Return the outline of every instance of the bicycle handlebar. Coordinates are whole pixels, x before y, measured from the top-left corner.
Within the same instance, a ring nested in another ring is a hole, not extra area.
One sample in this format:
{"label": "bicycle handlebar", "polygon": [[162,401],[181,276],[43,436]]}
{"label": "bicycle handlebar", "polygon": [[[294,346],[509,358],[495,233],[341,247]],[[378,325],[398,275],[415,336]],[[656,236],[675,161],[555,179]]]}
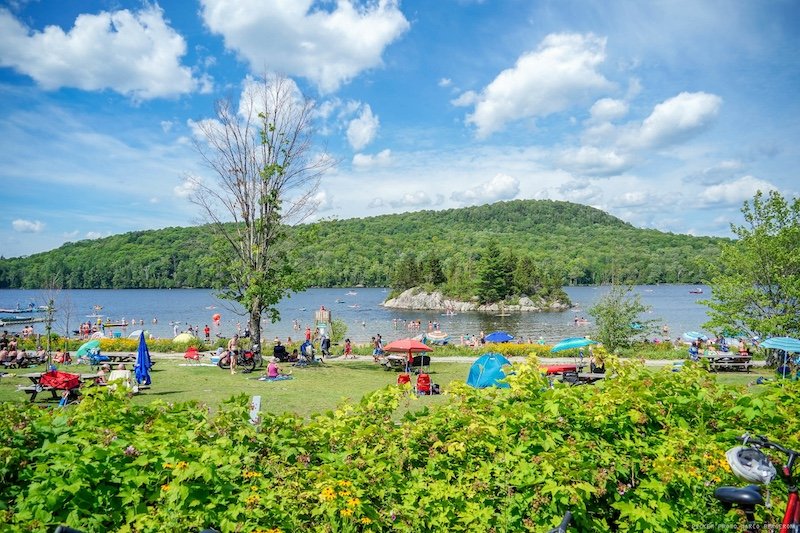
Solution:
{"label": "bicycle handlebar", "polygon": [[742,441],[744,445],[751,444],[755,446],[777,450],[789,456],[800,456],[800,452],[794,451],[769,440],[766,436],[751,436],[746,433],[741,437],[737,437],[737,440]]}
{"label": "bicycle handlebar", "polygon": [[570,511],[566,511],[561,522],[558,527],[549,531],[548,533],[566,533],[568,527],[572,520],[572,515]]}

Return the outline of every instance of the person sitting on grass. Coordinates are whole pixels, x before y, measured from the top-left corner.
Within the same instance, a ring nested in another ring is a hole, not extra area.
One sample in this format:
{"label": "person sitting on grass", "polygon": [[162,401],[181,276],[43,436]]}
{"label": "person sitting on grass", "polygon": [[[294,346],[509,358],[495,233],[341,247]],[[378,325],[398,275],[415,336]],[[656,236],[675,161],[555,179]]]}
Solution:
{"label": "person sitting on grass", "polygon": [[63,351],[59,348],[53,356],[53,362],[60,364],[71,364],[72,362],[71,357],[68,351]]}
{"label": "person sitting on grass", "polygon": [[306,363],[314,363],[314,346],[310,340],[306,340],[300,347],[300,354],[306,358]]}
{"label": "person sitting on grass", "polygon": [[275,342],[273,349],[273,357],[278,359],[280,361],[286,361],[288,358],[288,354],[285,346],[282,345],[280,340],[276,338],[274,342]]}
{"label": "person sitting on grass", "polygon": [[290,379],[290,372],[286,373],[281,370],[278,364],[278,358],[273,357],[268,365],[267,370],[267,374],[258,379],[264,381],[270,381],[286,379]]}
{"label": "person sitting on grass", "polygon": [[97,373],[97,377],[96,382],[99,384],[106,384],[109,373],[111,372],[110,365],[106,363],[101,366]]}

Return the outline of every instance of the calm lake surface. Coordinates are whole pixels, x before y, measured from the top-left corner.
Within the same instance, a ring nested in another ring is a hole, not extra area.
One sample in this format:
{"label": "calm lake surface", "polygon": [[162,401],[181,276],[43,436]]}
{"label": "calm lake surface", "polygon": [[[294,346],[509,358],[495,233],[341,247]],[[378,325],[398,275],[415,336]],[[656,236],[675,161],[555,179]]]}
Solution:
{"label": "calm lake surface", "polygon": [[[570,287],[564,288],[576,308],[563,312],[533,313],[513,313],[504,317],[475,312],[446,316],[439,312],[389,310],[380,305],[388,295],[388,290],[379,288],[361,288],[311,289],[285,299],[278,305],[282,319],[273,325],[266,320],[262,325],[263,338],[300,338],[307,324],[313,326],[313,313],[322,305],[331,310],[333,318],[342,319],[348,326],[347,336],[357,343],[365,342],[379,332],[386,341],[417,335],[417,331],[409,332],[406,325],[409,321],[420,320],[424,331],[430,321],[439,322],[440,329],[450,334],[452,343],[459,343],[461,336],[504,330],[521,339],[542,337],[550,344],[565,337],[589,335],[593,332],[593,324],[587,310],[611,288],[605,287]],[[217,299],[211,289],[138,290],[64,290],[56,292],[37,290],[0,290],[0,308],[26,307],[31,303],[43,306],[51,296],[57,307],[54,331],[61,333],[77,329],[79,323],[98,319],[88,315],[103,314],[103,320],[119,321],[136,319],[137,325],[112,330],[126,336],[135,330],[144,329],[156,337],[171,338],[176,330],[185,331],[189,325],[203,327],[208,324],[214,334],[229,336],[236,332],[238,322],[243,328],[247,320],[240,305]],[[697,301],[710,297],[710,287],[702,286],[703,294],[691,294],[696,286],[680,285],[634,286],[644,304],[651,306],[651,311],[640,318],[656,321],[656,331],[651,334],[660,336],[661,325],[668,325],[673,338],[688,330],[700,330],[707,319],[707,308]],[[589,324],[576,326],[574,322],[575,316],[588,318]],[[217,313],[221,315],[219,326],[215,326],[212,317]],[[43,323],[33,326],[38,334],[44,331]],[[18,331],[21,327],[6,327],[10,331]],[[103,307],[95,312],[95,306]]]}

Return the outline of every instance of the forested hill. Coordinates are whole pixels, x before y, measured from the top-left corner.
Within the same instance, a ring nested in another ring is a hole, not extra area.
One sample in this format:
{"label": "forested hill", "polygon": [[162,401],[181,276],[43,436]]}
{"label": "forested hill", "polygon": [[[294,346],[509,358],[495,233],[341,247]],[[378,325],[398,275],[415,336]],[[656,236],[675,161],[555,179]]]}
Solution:
{"label": "forested hill", "polygon": [[[294,258],[310,286],[390,286],[397,263],[412,256],[419,262],[435,257],[447,274],[456,270],[467,271],[492,241],[502,253],[528,256],[554,274],[563,277],[563,284],[592,284],[613,281],[639,283],[701,282],[704,274],[695,263],[696,257],[714,255],[723,239],[672,234],[636,228],[600,210],[576,204],[546,200],[524,200],[440,211],[427,211],[343,220],[324,221],[292,228]],[[55,250],[22,258],[0,259],[0,288],[31,288],[56,285],[67,288],[146,288],[209,287],[213,272],[204,258],[211,244],[210,228],[204,226],[133,232],[96,240],[68,243]]]}

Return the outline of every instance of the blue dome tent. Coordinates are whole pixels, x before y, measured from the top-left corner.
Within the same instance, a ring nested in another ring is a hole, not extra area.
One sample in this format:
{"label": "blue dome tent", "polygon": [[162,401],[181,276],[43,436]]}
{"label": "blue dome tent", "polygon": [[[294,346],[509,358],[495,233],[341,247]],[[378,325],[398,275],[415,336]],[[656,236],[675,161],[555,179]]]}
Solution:
{"label": "blue dome tent", "polygon": [[505,357],[498,353],[486,353],[477,359],[471,366],[466,384],[476,388],[485,388],[493,386],[501,388],[510,388],[509,384],[499,382],[507,376],[503,368],[507,365],[511,365],[510,361]]}

